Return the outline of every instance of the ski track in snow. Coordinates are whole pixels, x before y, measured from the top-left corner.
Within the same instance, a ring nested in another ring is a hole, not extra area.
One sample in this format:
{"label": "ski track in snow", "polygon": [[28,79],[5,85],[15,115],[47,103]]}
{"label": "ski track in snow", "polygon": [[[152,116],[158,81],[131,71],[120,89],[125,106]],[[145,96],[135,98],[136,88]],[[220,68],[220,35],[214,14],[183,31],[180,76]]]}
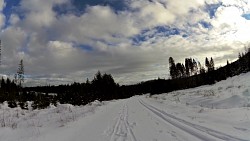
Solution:
{"label": "ski track in snow", "polygon": [[205,127],[191,123],[182,119],[176,117],[172,115],[167,113],[164,111],[159,109],[154,106],[151,105],[140,99],[139,102],[141,105],[153,113],[155,116],[160,118],[169,124],[170,124],[197,138],[201,140],[212,141],[218,140],[231,141],[246,141],[248,140],[237,138],[239,137],[234,137],[230,135]]}
{"label": "ski track in snow", "polygon": [[113,131],[113,133],[112,133],[110,141],[124,141],[126,140],[137,141],[131,128],[128,121],[128,107],[126,102],[122,107],[122,108],[118,117],[117,118]]}

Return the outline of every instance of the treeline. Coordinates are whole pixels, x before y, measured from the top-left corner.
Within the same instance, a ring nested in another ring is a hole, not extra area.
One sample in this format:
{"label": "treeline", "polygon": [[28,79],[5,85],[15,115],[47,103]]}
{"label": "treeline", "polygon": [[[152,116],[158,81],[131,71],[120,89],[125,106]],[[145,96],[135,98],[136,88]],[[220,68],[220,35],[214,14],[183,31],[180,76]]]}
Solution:
{"label": "treeline", "polygon": [[[125,93],[130,93],[130,95],[143,94],[149,93],[152,94],[157,94],[169,92],[176,90],[178,90],[196,87],[209,84],[214,84],[214,83],[236,75],[250,71],[250,49],[244,53],[240,54],[238,60],[232,63],[227,62],[227,65],[219,68],[215,70],[214,63],[212,58],[209,60],[207,57],[205,60],[205,66],[208,68],[206,69],[198,64],[195,60],[190,58],[185,60],[185,65],[179,63],[175,64],[172,57],[169,58],[170,67],[169,72],[170,70],[170,75],[172,79],[164,80],[166,79],[160,79],[143,82],[135,85],[124,86]],[[197,63],[200,67],[196,67]]]}
{"label": "treeline", "polygon": [[[201,64],[200,62],[194,59],[190,58],[186,58],[185,61],[185,65],[181,63],[179,63],[175,64],[175,62],[173,58],[171,56],[169,59],[169,67],[170,75],[172,79],[180,78],[189,77],[193,75],[202,74],[206,72],[205,68]],[[212,56],[210,60],[206,57],[205,61],[205,65],[207,68],[207,72],[215,70],[214,69],[214,62]]]}
{"label": "treeline", "polygon": [[50,103],[56,105],[57,103],[58,102],[62,104],[67,103],[75,105],[83,105],[91,102],[95,100],[100,100],[100,101],[116,99],[120,98],[119,91],[120,86],[116,83],[115,82],[113,78],[110,74],[103,74],[102,75],[100,71],[98,71],[92,81],[87,80],[85,83],[74,83],[69,85],[49,86],[44,86],[25,88],[22,90],[26,93],[34,93],[36,96],[33,103],[32,107],[35,108],[43,108],[49,106]]}
{"label": "treeline", "polygon": [[3,77],[0,81],[0,87],[1,85],[0,92],[0,103],[7,102],[9,107],[13,108],[19,106],[23,109],[27,109],[28,103],[27,105],[27,101],[35,100],[33,99],[34,95],[32,94],[28,95],[27,93],[23,93],[22,89],[24,89],[19,85],[17,85],[15,80],[11,80],[8,78],[4,79]]}
{"label": "treeline", "polygon": [[67,103],[75,105],[84,105],[91,102],[95,100],[101,100],[99,101],[126,98],[136,95],[139,95],[148,93],[153,94],[157,94],[164,93],[176,90],[191,88],[203,85],[212,84],[218,81],[220,81],[232,76],[247,72],[250,70],[250,51],[248,50],[247,52],[239,55],[239,59],[232,63],[227,62],[226,66],[215,69],[214,64],[213,58],[208,59],[207,57],[205,60],[205,67],[201,65],[199,61],[191,58],[186,58],[184,63],[175,63],[174,59],[171,56],[169,59],[170,68],[169,68],[171,79],[159,79],[139,83],[134,85],[125,85],[121,86],[114,81],[112,75],[108,74],[102,74],[98,71],[94,77],[91,81],[87,79],[87,81],[83,83],[74,83],[69,85],[49,86],[28,87],[24,88],[21,87],[21,81],[12,81],[9,79],[1,79],[0,98],[0,103],[7,101],[10,107],[15,107],[19,106],[24,109],[28,109],[28,101],[32,101],[31,106],[35,109],[40,109],[48,107],[51,104],[56,105],[58,102],[62,104]]}
{"label": "treeline", "polygon": [[99,101],[116,99],[120,98],[119,91],[120,86],[114,81],[113,77],[109,74],[102,74],[98,71],[92,81],[87,80],[85,83],[74,83],[70,85],[48,86],[31,87],[23,88],[19,85],[16,85],[20,83],[13,80],[12,82],[8,77],[6,80],[2,78],[1,80],[0,97],[0,103],[7,101],[9,107],[13,108],[18,106],[24,109],[28,109],[28,101],[32,102],[31,107],[34,109],[42,109],[48,107],[50,104],[57,105],[58,102],[62,104],[66,103],[76,105],[84,105],[91,102],[95,100],[101,100]]}
{"label": "treeline", "polygon": [[14,77],[14,80],[12,80],[8,78],[4,79],[3,76],[0,81],[0,103],[7,102],[9,107],[13,108],[19,106],[24,109],[27,109],[28,103],[27,105],[27,101],[29,101],[32,99],[33,95],[28,95],[27,93],[23,93],[22,82],[24,82],[24,71],[23,60],[21,60],[18,66],[18,68],[17,72]]}

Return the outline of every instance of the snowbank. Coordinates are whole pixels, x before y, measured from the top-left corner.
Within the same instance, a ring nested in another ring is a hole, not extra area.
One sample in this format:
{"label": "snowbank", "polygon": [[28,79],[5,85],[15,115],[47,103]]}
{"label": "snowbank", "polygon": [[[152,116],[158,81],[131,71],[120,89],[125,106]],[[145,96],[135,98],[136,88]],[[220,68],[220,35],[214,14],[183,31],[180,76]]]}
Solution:
{"label": "snowbank", "polygon": [[[9,108],[6,102],[0,105],[0,140],[7,140],[19,140],[20,136],[23,138],[34,137],[39,136],[39,135],[64,126],[67,126],[67,123],[77,121],[81,116],[81,118],[94,113],[98,107],[104,105],[104,102],[95,101],[85,106],[74,106],[70,104],[58,104],[57,107],[52,105],[46,109],[36,110],[22,110],[20,107],[16,108]],[[12,134],[16,134],[16,136],[11,136]]]}
{"label": "snowbank", "polygon": [[168,100],[168,101],[184,103],[184,104],[209,108],[222,109],[236,108],[245,107],[250,107],[250,73],[246,73],[241,75],[230,78],[226,79],[228,80],[221,81],[213,85],[208,85],[195,88],[191,89],[176,91],[165,94],[158,95],[153,97],[163,100]]}

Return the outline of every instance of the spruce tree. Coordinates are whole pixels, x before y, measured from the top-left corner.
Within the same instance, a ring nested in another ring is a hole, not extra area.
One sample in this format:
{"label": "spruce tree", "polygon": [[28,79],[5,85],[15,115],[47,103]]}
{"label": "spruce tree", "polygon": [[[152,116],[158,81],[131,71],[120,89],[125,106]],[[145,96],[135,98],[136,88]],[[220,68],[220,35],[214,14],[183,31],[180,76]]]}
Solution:
{"label": "spruce tree", "polygon": [[198,65],[196,61],[195,60],[194,58],[193,60],[193,74],[196,75],[198,74]]}
{"label": "spruce tree", "polygon": [[214,70],[214,62],[212,56],[209,63],[210,65],[209,64],[210,68],[211,71]]}
{"label": "spruce tree", "polygon": [[15,82],[18,84],[16,85],[22,86],[22,84],[24,81],[24,69],[23,60],[21,60],[18,67],[17,73],[15,75]]}
{"label": "spruce tree", "polygon": [[185,66],[186,76],[189,77],[190,75],[189,69],[190,69],[188,61],[188,58],[186,58],[185,61]]}
{"label": "spruce tree", "polygon": [[194,73],[194,65],[191,57],[189,60],[188,60],[191,74],[192,76]]}
{"label": "spruce tree", "polygon": [[172,79],[175,79],[177,76],[177,71],[174,60],[171,56],[169,59],[169,65],[170,75]]}
{"label": "spruce tree", "polygon": [[207,71],[210,71],[210,63],[207,57],[206,56],[205,63],[206,68],[207,66]]}
{"label": "spruce tree", "polygon": [[176,65],[177,73],[177,78],[180,78],[184,76],[184,68],[182,64],[181,63],[177,63]]}

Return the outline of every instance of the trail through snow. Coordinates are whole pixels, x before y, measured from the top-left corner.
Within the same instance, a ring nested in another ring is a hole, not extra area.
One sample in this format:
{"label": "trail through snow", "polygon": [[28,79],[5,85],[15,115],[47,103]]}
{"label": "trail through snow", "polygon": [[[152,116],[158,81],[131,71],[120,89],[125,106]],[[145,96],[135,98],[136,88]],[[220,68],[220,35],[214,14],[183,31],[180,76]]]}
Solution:
{"label": "trail through snow", "polygon": [[[20,141],[24,140],[41,141],[80,141],[84,140],[89,141],[164,141],[168,140],[187,141],[200,141],[198,140],[207,141],[245,141],[250,140],[246,138],[242,138],[236,133],[233,135],[229,134],[224,131],[220,131],[194,123],[191,121],[186,121],[189,119],[183,119],[172,114],[168,113],[168,110],[162,110],[162,107],[157,107],[157,105],[152,102],[147,98],[141,96],[139,97],[133,97],[128,99],[115,101],[108,104],[100,107],[95,113],[80,119],[68,124],[67,126],[58,128],[49,132],[45,132],[35,136],[19,138],[17,139]],[[5,141],[16,140],[17,138],[9,139],[5,137]]]}
{"label": "trail through snow", "polygon": [[128,122],[128,107],[126,102],[123,106],[123,107],[120,114],[119,115],[116,122],[115,126],[113,130],[113,132],[111,136],[111,141],[115,141],[119,140],[130,139],[132,141],[136,141],[135,135],[134,134]]}
{"label": "trail through snow", "polygon": [[7,123],[8,127],[0,127],[0,141],[250,141],[250,86],[249,82],[250,76],[250,72],[218,83],[214,85],[179,91],[158,95],[151,96],[147,95],[141,96],[136,96],[126,99],[104,102],[100,102],[96,101],[86,106],[79,107],[68,104],[41,110],[29,111],[23,111],[20,109],[13,109],[7,108],[3,105],[0,105],[0,123]]}
{"label": "trail through snow", "polygon": [[202,140],[210,141],[215,140],[220,140],[218,139],[229,141],[247,141],[247,140],[232,136],[215,130],[188,122],[182,119],[176,117],[161,110],[160,110],[157,108],[144,102],[145,101],[140,100],[140,103],[145,107],[154,113],[156,116],[161,118],[168,123],[169,123],[178,128]]}

